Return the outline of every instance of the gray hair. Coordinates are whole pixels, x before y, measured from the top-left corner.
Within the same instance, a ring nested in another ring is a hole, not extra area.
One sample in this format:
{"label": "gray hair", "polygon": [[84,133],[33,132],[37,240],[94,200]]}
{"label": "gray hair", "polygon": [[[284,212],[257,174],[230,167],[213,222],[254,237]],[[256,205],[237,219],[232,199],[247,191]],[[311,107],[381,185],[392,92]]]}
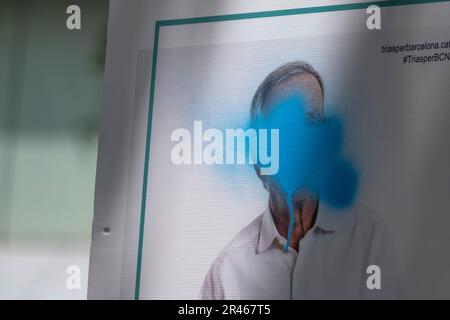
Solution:
{"label": "gray hair", "polygon": [[294,61],[285,64],[279,67],[268,75],[260,85],[254,95],[251,106],[250,114],[253,121],[261,112],[261,108],[264,103],[271,92],[273,88],[296,75],[303,74],[309,74],[315,77],[319,84],[323,94],[324,92],[324,88],[322,80],[319,74],[310,64],[300,61]]}

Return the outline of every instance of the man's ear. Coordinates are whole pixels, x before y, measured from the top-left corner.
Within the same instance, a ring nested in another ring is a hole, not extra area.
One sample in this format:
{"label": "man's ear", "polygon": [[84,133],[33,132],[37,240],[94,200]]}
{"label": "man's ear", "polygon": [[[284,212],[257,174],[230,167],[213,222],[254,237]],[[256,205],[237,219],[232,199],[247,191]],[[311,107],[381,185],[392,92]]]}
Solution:
{"label": "man's ear", "polygon": [[255,164],[254,167],[256,173],[258,177],[261,181],[263,184],[264,188],[268,191],[269,191],[269,181],[268,176],[264,175],[261,174],[261,169],[259,165],[257,164]]}
{"label": "man's ear", "polygon": [[277,178],[273,175],[262,175],[261,173],[261,169],[259,165],[255,164],[254,167],[256,174],[263,184],[264,187],[269,193],[274,191],[278,192],[282,192],[282,190],[280,190],[280,186],[276,179]]}

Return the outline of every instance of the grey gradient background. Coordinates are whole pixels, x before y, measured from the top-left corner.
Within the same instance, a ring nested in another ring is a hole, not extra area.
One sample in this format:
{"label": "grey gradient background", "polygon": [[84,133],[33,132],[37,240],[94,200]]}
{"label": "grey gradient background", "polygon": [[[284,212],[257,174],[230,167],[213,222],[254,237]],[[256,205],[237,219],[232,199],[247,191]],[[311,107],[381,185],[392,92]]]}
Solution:
{"label": "grey gradient background", "polygon": [[[0,271],[0,299],[86,299],[97,155],[97,143],[106,40],[108,1],[104,0],[91,1],[87,0],[1,0],[0,5]],[[69,31],[66,26],[66,8],[71,4],[78,4],[82,10],[82,30]],[[81,272],[81,290],[68,290],[66,286],[66,268],[70,265],[79,265]]]}

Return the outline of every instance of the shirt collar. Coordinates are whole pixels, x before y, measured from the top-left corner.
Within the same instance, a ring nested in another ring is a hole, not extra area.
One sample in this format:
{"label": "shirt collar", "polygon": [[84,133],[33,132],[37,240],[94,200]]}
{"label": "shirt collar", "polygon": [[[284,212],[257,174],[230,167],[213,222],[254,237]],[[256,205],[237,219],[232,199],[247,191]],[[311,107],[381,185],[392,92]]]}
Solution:
{"label": "shirt collar", "polygon": [[258,247],[258,253],[259,253],[267,249],[279,235],[275,225],[273,219],[269,205],[268,205],[265,210],[263,214],[260,229]]}
{"label": "shirt collar", "polygon": [[[332,208],[324,203],[319,202],[319,204],[316,221],[313,230],[318,229],[325,232],[335,232],[348,224],[353,217],[354,213],[353,210],[349,210]],[[257,251],[260,253],[267,249],[277,237],[281,237],[278,232],[274,223],[270,208],[268,204],[263,214],[260,229]]]}

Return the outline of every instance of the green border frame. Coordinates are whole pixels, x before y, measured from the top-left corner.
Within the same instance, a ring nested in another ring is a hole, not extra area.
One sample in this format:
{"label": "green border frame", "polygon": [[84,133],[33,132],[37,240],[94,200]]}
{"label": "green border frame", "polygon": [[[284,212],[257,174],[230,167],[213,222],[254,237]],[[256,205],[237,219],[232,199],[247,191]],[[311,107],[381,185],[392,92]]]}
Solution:
{"label": "green border frame", "polygon": [[378,1],[359,3],[332,5],[291,9],[232,14],[213,16],[187,18],[168,20],[158,20],[155,24],[152,64],[149,105],[144,166],[141,209],[138,245],[135,288],[134,299],[139,301],[142,260],[142,256],[147,197],[148,175],[148,171],[150,148],[152,117],[154,101],[156,74],[157,58],[159,39],[159,32],[161,27],[192,24],[219,22],[234,20],[238,20],[262,18],[284,16],[337,11],[356,10],[365,9],[371,5],[376,5],[380,7],[388,7],[406,5],[411,5],[432,3],[447,2],[450,0],[387,0],[383,1]]}

